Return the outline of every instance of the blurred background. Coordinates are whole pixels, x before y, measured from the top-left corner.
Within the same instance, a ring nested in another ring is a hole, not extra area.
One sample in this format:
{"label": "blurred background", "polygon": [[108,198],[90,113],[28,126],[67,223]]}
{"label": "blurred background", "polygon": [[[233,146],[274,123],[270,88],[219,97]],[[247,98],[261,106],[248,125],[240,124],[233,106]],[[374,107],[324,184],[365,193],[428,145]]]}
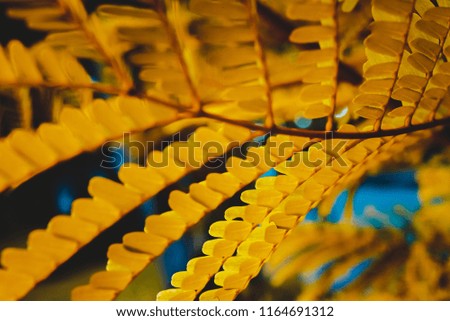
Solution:
{"label": "blurred background", "polygon": [[[422,208],[416,172],[437,155],[442,155],[445,145],[437,144],[434,148],[410,152],[420,154],[420,162],[411,157],[416,163],[401,169],[394,163],[379,173],[371,173],[355,190],[342,192],[332,204],[328,217],[319,215],[317,209],[311,210],[300,227],[314,224],[337,226],[337,230],[299,230],[306,236],[315,233],[320,241],[334,235],[335,241],[329,244],[338,252],[341,247],[339,229],[346,231],[348,225],[355,229],[367,229],[377,231],[389,247],[391,240],[394,247],[400,244],[390,239],[394,235],[404,238],[407,245],[411,245],[417,236],[412,226],[415,215]],[[0,249],[11,246],[25,247],[27,233],[37,228],[45,228],[50,218],[57,214],[69,214],[72,200],[82,197],[88,197],[86,187],[90,178],[100,176],[117,179],[117,170],[98,167],[105,156],[99,151],[78,156],[36,176],[14,190],[0,194]],[[104,269],[106,262],[106,252],[109,244],[119,242],[125,233],[142,230],[145,218],[155,213],[161,213],[169,209],[167,202],[169,191],[176,189],[187,191],[190,183],[205,178],[207,170],[199,170],[167,188],[115,224],[59,268],[27,296],[25,300],[69,300],[72,287],[87,283],[92,273]],[[237,196],[223,204],[185,234],[182,239],[172,244],[164,254],[153,263],[119,296],[118,300],[154,300],[158,291],[170,287],[170,278],[173,273],[184,269],[188,260],[201,254],[201,246],[208,238],[208,228],[211,223],[223,218],[224,210],[231,205],[244,205]],[[281,267],[269,265],[238,298],[244,300],[296,300],[302,288],[319,281],[324,272],[331,268],[336,257],[327,258],[321,251],[317,251],[318,267],[304,274],[301,268],[287,273],[287,279],[282,282],[274,282]],[[386,259],[379,253],[358,259],[328,285],[329,289],[323,294],[323,298],[331,298],[354,281],[380,258]],[[293,255],[302,249],[302,244],[288,243]],[[441,253],[443,262],[448,261],[449,250],[448,243],[443,249],[445,253]],[[448,184],[444,175],[436,180],[436,186]],[[434,164],[448,170],[448,159]],[[122,161],[127,161],[134,156],[123,153]],[[350,211],[353,216],[350,221],[344,217]],[[286,256],[285,264],[289,264],[292,257]],[[264,175],[276,175],[276,171],[270,171]],[[445,142],[445,137],[441,137],[441,143]],[[443,202],[435,199],[436,203]],[[405,246],[404,251],[410,250]]]}

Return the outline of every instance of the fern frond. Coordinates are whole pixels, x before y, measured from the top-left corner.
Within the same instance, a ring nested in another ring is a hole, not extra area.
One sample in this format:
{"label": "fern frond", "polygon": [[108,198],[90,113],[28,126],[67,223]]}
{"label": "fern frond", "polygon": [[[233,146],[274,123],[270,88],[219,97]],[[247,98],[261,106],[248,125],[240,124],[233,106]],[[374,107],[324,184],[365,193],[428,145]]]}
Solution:
{"label": "fern frond", "polygon": [[[434,7],[432,3],[424,2],[420,8],[416,7],[417,14],[413,14],[411,27],[408,35],[411,52],[403,55],[403,61],[400,68],[398,80],[391,97],[402,102],[403,107],[401,112],[396,108],[391,111],[388,115],[394,114],[398,116],[406,115],[405,126],[410,124],[414,114],[418,111],[420,104],[423,99],[441,99],[445,95],[448,84],[441,83],[444,87],[443,92],[436,95],[436,89],[432,90],[429,85],[431,82],[436,83],[436,70],[446,43],[449,28],[448,23],[449,16],[445,21],[445,8]],[[444,16],[442,28],[439,33],[432,33],[424,27],[431,23],[436,23],[430,21],[430,12],[443,12]]]}
{"label": "fern frond", "polygon": [[7,138],[0,141],[0,145],[2,149],[2,157],[0,161],[0,175],[4,182],[2,190],[19,184],[59,162],[66,160],[86,151],[93,150],[109,140],[120,137],[124,132],[142,131],[149,128],[156,127],[174,121],[177,117],[176,111],[167,107],[135,98],[119,97],[105,101],[99,99],[78,109],[72,106],[66,106],[62,108],[58,124],[44,123],[35,132],[18,129],[12,132]]}
{"label": "fern frond", "polygon": [[[190,184],[188,194],[177,190],[170,192],[169,201],[170,211],[157,215],[152,215],[146,219],[144,232],[132,232],[124,236],[122,246],[126,249],[150,255],[150,259],[138,266],[134,267],[111,252],[108,252],[107,272],[103,271],[98,273],[102,275],[119,269],[128,271],[133,278],[144,269],[144,267],[161,254],[170,243],[179,239],[188,229],[199,221],[209,212],[215,209],[226,199],[231,197],[238,191],[264,173],[268,169],[259,167],[255,164],[251,164],[251,159],[243,160],[232,156],[227,163],[227,171],[221,174],[215,173],[208,174],[203,182]],[[79,287],[74,289],[72,293],[72,300],[88,300],[99,297],[108,284],[99,284],[93,281],[98,274],[94,274],[89,285]],[[308,139],[294,139],[295,149],[300,150],[308,146]],[[113,289],[103,299],[112,299],[129,284],[121,283],[125,287]],[[154,240],[159,244],[157,252],[154,248],[153,242],[145,242],[149,246],[144,248],[136,242],[140,239]],[[268,139],[275,144],[288,141],[288,137],[283,136],[279,137],[275,136]],[[276,155],[278,162],[290,157],[294,149],[286,150],[285,155]],[[268,151],[264,145],[258,148],[264,158]],[[267,160],[261,158],[257,164],[266,164]],[[260,207],[256,206],[253,212],[257,212]],[[274,186],[266,183],[265,188]],[[273,153],[280,149],[273,148]],[[110,250],[118,245],[111,245]],[[270,190],[266,190],[269,195]]]}
{"label": "fern frond", "polygon": [[[307,274],[316,270],[325,264],[340,259],[339,269],[334,269],[335,278],[340,277],[340,270],[344,275],[348,270],[347,266],[351,267],[356,263],[348,262],[344,262],[344,257],[354,257],[350,254],[361,252],[366,248],[371,248],[377,242],[381,242],[376,238],[375,230],[368,228],[362,229],[358,229],[350,225],[340,226],[329,224],[318,224],[318,226],[311,224],[305,224],[300,226],[289,235],[283,243],[281,243],[268,262],[266,271],[271,277],[271,283],[275,286],[279,286],[301,271]],[[364,260],[358,255],[358,262]],[[374,255],[377,254],[373,252],[370,254]]]}
{"label": "fern frond", "polygon": [[[338,27],[337,14],[338,6],[337,1],[323,1],[318,4],[314,2],[308,3],[299,3],[293,2],[287,8],[287,15],[288,19],[318,22],[320,24],[302,26],[293,30],[289,38],[291,42],[299,44],[318,44],[319,48],[311,51],[300,52],[298,59],[303,64],[310,68],[310,74],[305,75],[304,82],[312,83],[305,86],[300,93],[300,100],[304,117],[312,119],[327,117],[327,121],[325,129],[329,131],[333,129],[333,116],[335,111],[337,87],[339,46],[338,45]],[[317,78],[316,72],[324,76]],[[312,58],[310,62],[306,58],[308,57]]]}
{"label": "fern frond", "polygon": [[[68,259],[77,251],[103,231],[111,226],[122,217],[172,183],[194,169],[188,166],[191,156],[173,153],[173,145],[169,145],[162,151],[152,151],[149,156],[147,169],[134,164],[123,164],[118,174],[121,184],[102,177],[95,177],[90,180],[88,187],[88,191],[92,198],[80,198],[73,202],[70,216],[66,215],[59,215],[52,218],[49,223],[46,230],[38,230],[31,233],[28,240],[27,249],[13,249],[8,248],[2,251],[2,264],[5,263],[10,271],[18,270],[26,274],[32,274],[36,282],[46,278],[58,266]],[[154,239],[159,242],[162,233],[171,240],[179,238],[186,229],[186,225],[193,225],[206,213],[206,207],[196,202],[199,198],[205,202],[204,196],[214,193],[208,187],[199,184],[191,187],[191,195],[173,191],[168,201],[174,211],[170,213],[152,217],[148,219]],[[214,142],[222,142],[222,148],[216,151],[217,156],[231,147],[230,142],[239,136],[239,141],[244,142],[248,140],[251,134],[248,130],[238,128],[225,124],[219,127],[223,134],[217,133],[206,127],[199,127],[191,137],[196,142],[201,144],[186,152],[192,152],[196,160],[204,164],[207,160],[204,156],[205,151],[204,146],[211,137],[215,137]],[[123,266],[130,268],[134,275],[141,271],[143,267],[149,263],[150,258],[141,254],[135,256],[121,245],[116,244],[111,246],[108,256],[111,260],[110,266],[118,266],[119,270],[123,270]],[[23,265],[23,260],[9,260],[7,253],[17,253],[27,257],[33,256],[35,252],[45,253],[42,271],[34,271],[32,266]],[[63,248],[50,246],[56,239],[69,240],[73,246]],[[243,187],[241,182],[237,183],[237,188]],[[227,136],[229,131],[233,131],[232,136]],[[180,168],[180,162],[185,162],[184,166]],[[167,229],[167,225],[172,225],[172,229]],[[132,245],[135,238],[131,237]],[[126,108],[132,108],[130,103]],[[141,112],[139,119],[143,119]],[[118,269],[110,267],[113,271]],[[4,253],[6,262],[3,261]],[[92,135],[93,131],[87,131]],[[162,221],[158,222],[158,216]],[[204,194],[205,190],[210,192]],[[210,202],[205,203],[207,207]]]}
{"label": "fern frond", "polygon": [[[344,153],[349,161],[347,169],[344,174],[338,172],[337,182],[328,180],[322,181],[313,179],[320,168],[310,169],[308,174],[299,176],[304,179],[298,182],[298,186],[291,194],[285,195],[279,192],[269,191],[270,196],[258,198],[257,195],[263,192],[257,189],[244,192],[241,196],[241,200],[251,205],[262,206],[268,208],[268,214],[260,224],[253,225],[247,222],[235,221],[225,221],[213,224],[220,224],[220,228],[213,225],[210,229],[210,234],[220,238],[210,242],[217,242],[221,239],[234,245],[237,250],[237,254],[233,255],[234,250],[228,252],[228,256],[222,256],[225,254],[219,252],[219,257],[221,257],[224,270],[216,274],[214,279],[216,284],[222,288],[207,291],[200,295],[200,300],[211,300],[232,299],[240,292],[247,287],[249,281],[258,274],[261,267],[267,261],[274,250],[296,224],[300,221],[309,210],[317,205],[327,190],[331,190],[336,183],[347,184],[351,181],[362,176],[370,165],[370,161],[377,157],[379,153],[373,153],[373,157],[366,157],[364,153],[360,159],[357,155],[361,154],[357,144],[356,147],[349,147],[348,151]],[[248,257],[257,257],[260,261],[259,268],[255,269],[253,273],[245,272],[232,266],[229,271],[224,264],[232,257],[240,258],[239,262]],[[176,290],[169,290],[158,295],[159,300],[170,300],[186,294],[193,300],[202,288],[195,289],[183,287],[183,282],[176,281],[174,285],[182,285]],[[416,142],[419,137],[410,136],[408,141],[399,141],[395,139],[387,139],[392,145],[397,144],[404,146]],[[283,216],[278,224],[276,219],[271,217],[276,214],[284,216],[294,215],[296,219],[286,221]],[[377,149],[383,150],[386,146],[383,141]],[[394,149],[391,145],[387,152]],[[293,170],[302,172],[302,168]],[[190,276],[182,272],[184,277]],[[290,222],[288,226],[283,224]],[[352,160],[354,156],[358,158]],[[243,229],[247,229],[245,233]]]}
{"label": "fern frond", "polygon": [[115,82],[120,89],[125,92],[133,86],[129,73],[126,69],[121,56],[123,52],[123,48],[124,44],[112,37],[108,29],[112,25],[102,24],[98,15],[93,15],[89,16],[82,2],[78,0],[55,0],[50,2],[22,1],[18,3],[8,1],[10,8],[7,13],[11,18],[25,19],[29,28],[45,31],[49,33],[45,42],[51,46],[67,49],[75,56],[92,59],[111,68],[116,78]]}
{"label": "fern frond", "polygon": [[[148,155],[146,168],[134,163],[124,164],[118,172],[118,181],[94,176],[87,186],[88,197],[74,200],[69,215],[52,216],[46,227],[29,233],[25,249],[9,247],[0,252],[0,299],[20,299],[71,257],[126,215],[174,183],[206,165],[233,147],[264,140],[265,146],[249,147],[244,157],[229,157],[225,172],[210,172],[203,181],[191,183],[188,191],[174,190],[168,195],[169,211],[147,217],[142,230],[124,234],[122,242],[108,246],[106,270],[93,274],[88,284],[74,288],[71,298],[79,300],[111,300],[128,287],[135,277],[192,227],[250,183],[255,186],[239,195],[246,205],[229,207],[222,220],[211,224],[209,234],[214,238],[204,243],[202,256],[190,260],[185,270],[172,275],[173,288],[159,293],[157,300],[231,300],[242,292],[270,259],[278,273],[272,280],[277,286],[290,278],[300,266],[308,273],[331,260],[337,268],[324,273],[320,286],[312,286],[298,297],[302,299],[326,295],[334,279],[358,260],[376,257],[378,261],[347,293],[364,290],[365,282],[372,282],[375,297],[385,285],[399,290],[404,283],[413,286],[423,280],[435,285],[444,268],[426,250],[436,244],[434,230],[446,240],[447,223],[436,228],[437,222],[448,222],[426,211],[418,221],[422,244],[412,248],[413,257],[404,256],[404,243],[392,232],[395,247],[386,251],[387,242],[370,231],[348,228],[339,236],[332,227],[323,227],[332,234],[323,240],[305,227],[309,234],[298,242],[303,248],[302,253],[287,253],[283,243],[288,236],[297,235],[296,228],[308,211],[320,205],[319,215],[325,215],[338,192],[357,184],[368,171],[377,169],[406,147],[426,140],[432,132],[422,130],[448,124],[450,120],[450,42],[448,35],[450,17],[449,0],[307,0],[303,1],[233,0],[142,0],[90,3],[80,0],[0,0],[9,19],[22,19],[30,29],[43,31],[28,48],[7,34],[0,48],[0,135],[8,135],[0,140],[0,192],[15,188],[37,174],[79,154],[96,150],[103,144],[135,131],[153,142],[182,130],[192,134]],[[425,188],[420,195],[431,204],[437,197]],[[439,273],[424,276],[415,270],[433,268]],[[377,269],[394,257],[393,265],[377,274]],[[203,291],[212,278],[219,289]],[[259,177],[273,168],[278,174],[273,177]],[[290,264],[282,267],[281,257],[289,256]],[[220,147],[214,152],[208,149],[210,141]],[[433,297],[428,288],[423,297]],[[364,47],[367,62],[362,66]]]}
{"label": "fern frond", "polygon": [[[180,46],[181,42],[177,37],[177,31],[174,26],[169,20],[172,8],[166,8],[162,1],[146,3],[145,10],[121,5],[102,5],[96,10],[100,16],[107,15],[109,19],[118,19],[118,23],[114,27],[117,38],[125,43],[129,44],[129,49],[124,53],[125,57],[131,68],[136,69],[137,79],[135,79],[136,89],[143,91],[147,96],[196,110],[198,110],[200,102],[195,84],[186,63],[183,50]],[[133,21],[139,25],[130,25],[129,21]]]}
{"label": "fern frond", "polygon": [[[448,210],[448,192],[444,186],[432,193],[429,183],[434,185],[449,176],[448,166],[436,167],[436,162],[432,162],[418,169],[419,194],[424,196],[421,209],[415,215],[408,215],[406,229],[415,236],[410,248],[406,249],[411,241],[406,239],[403,231],[386,226],[379,229],[351,225],[346,222],[340,222],[336,224],[325,223],[305,224],[298,226],[277,249],[271,257],[264,271],[274,287],[284,287],[290,280],[301,279],[301,291],[296,300],[341,299],[357,298],[370,300],[383,299],[395,300],[404,299],[442,299],[447,297],[447,285],[438,282],[446,275],[445,266],[448,260],[442,254],[448,252],[448,240],[446,236],[449,224],[445,214]],[[332,288],[354,268],[363,262],[369,266],[343,289],[338,291]],[[443,203],[429,202],[435,197],[440,198]],[[313,271],[314,282],[307,281]],[[437,237],[441,240],[436,242]]]}

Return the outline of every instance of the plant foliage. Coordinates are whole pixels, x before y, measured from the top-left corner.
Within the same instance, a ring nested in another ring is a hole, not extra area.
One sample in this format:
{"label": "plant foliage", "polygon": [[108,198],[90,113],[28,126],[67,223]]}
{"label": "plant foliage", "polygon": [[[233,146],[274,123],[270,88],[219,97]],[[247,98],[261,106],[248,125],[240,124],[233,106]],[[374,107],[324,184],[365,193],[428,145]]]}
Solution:
{"label": "plant foliage", "polygon": [[[186,188],[169,192],[167,212],[148,216],[140,230],[125,233],[120,242],[110,241],[105,269],[92,275],[87,284],[74,287],[71,293],[74,300],[112,300],[125,290],[140,273],[192,227],[208,220],[208,214],[219,209],[224,216],[209,226],[209,239],[202,244],[201,253],[187,262],[186,270],[175,273],[170,280],[173,288],[158,292],[157,300],[234,300],[263,269],[275,287],[297,274],[311,271],[332,262],[313,285],[303,285],[298,299],[351,298],[363,296],[369,298],[448,299],[448,190],[442,194],[428,182],[431,175],[448,175],[448,169],[425,167],[419,171],[420,192],[426,205],[408,224],[418,241],[409,244],[405,231],[326,223],[300,224],[311,209],[318,208],[322,217],[326,217],[337,194],[356,185],[368,173],[396,163],[403,165],[414,160],[418,164],[450,118],[450,39],[450,2],[446,0],[304,0],[137,0],[127,1],[37,0],[1,1],[7,24],[24,23],[30,32],[19,36],[5,32],[0,54],[0,190],[6,197],[37,176],[78,155],[110,147],[117,141],[126,149],[125,134],[130,134],[143,145],[172,139],[160,149],[152,146],[120,166],[116,180],[99,176],[91,178],[87,186],[88,196],[73,200],[69,213],[52,214],[46,226],[30,230],[24,247],[6,247],[1,252],[0,299],[20,300],[67,261],[137,208],[194,172],[205,173]],[[335,279],[358,262],[371,258],[377,261],[346,290],[336,296],[330,289]],[[442,205],[427,204],[436,195],[443,199]],[[216,159],[225,159],[221,167],[210,166]],[[232,199],[238,193],[243,205]],[[388,286],[389,296],[380,292]],[[274,170],[275,176],[262,175]]]}

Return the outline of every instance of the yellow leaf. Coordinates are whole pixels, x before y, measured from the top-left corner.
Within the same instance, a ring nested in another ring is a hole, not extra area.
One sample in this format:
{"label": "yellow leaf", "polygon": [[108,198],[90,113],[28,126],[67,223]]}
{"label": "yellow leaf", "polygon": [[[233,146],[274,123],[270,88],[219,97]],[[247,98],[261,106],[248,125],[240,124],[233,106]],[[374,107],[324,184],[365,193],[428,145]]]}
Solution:
{"label": "yellow leaf", "polygon": [[397,100],[404,102],[410,103],[414,103],[419,101],[422,95],[421,93],[407,88],[399,88],[395,90],[392,93],[391,97]]}
{"label": "yellow leaf", "polygon": [[75,84],[88,84],[92,83],[91,78],[80,63],[79,63],[77,59],[68,53],[62,52],[60,55],[60,62],[62,70],[64,71],[66,76],[69,81]]}
{"label": "yellow leaf", "polygon": [[187,271],[180,271],[172,275],[171,282],[172,286],[180,288],[184,290],[194,290],[198,292],[204,288],[206,284],[209,280],[209,276],[205,274],[200,274],[194,273]]}
{"label": "yellow leaf", "polygon": [[238,255],[244,256],[257,257],[255,258],[265,259],[269,256],[272,251],[274,247],[274,245],[270,243],[258,240],[246,240],[240,244],[237,251]]}
{"label": "yellow leaf", "polygon": [[193,199],[189,194],[176,190],[175,190],[170,193],[168,202],[171,209],[175,211],[180,214],[188,225],[196,224],[205,214],[208,209],[203,205],[193,200]]}
{"label": "yellow leaf", "polygon": [[75,241],[58,237],[48,231],[44,230],[34,230],[29,234],[27,242],[27,248],[34,252],[42,253],[52,258],[56,263],[56,264],[60,264],[68,259],[75,253],[78,248],[78,244]]}
{"label": "yellow leaf", "polygon": [[35,280],[30,276],[26,274],[12,271],[10,270],[0,269],[0,300],[19,300],[29,292],[35,285]]}
{"label": "yellow leaf", "polygon": [[303,114],[304,114],[304,117],[311,119],[321,118],[323,117],[327,117],[331,112],[332,111],[330,106],[322,104],[315,104],[307,107]]}
{"label": "yellow leaf", "polygon": [[426,89],[425,96],[428,98],[439,100],[443,98],[447,93],[446,89],[438,88],[434,87],[436,88],[431,88],[427,90]]}
{"label": "yellow leaf", "polygon": [[330,81],[335,77],[334,75],[335,67],[321,67],[319,68],[312,68],[307,72],[304,74],[303,78],[303,82],[308,83],[318,83],[326,81]]}
{"label": "yellow leaf", "polygon": [[383,110],[379,108],[365,106],[360,109],[359,109],[355,112],[360,116],[367,119],[380,119],[383,114]]}
{"label": "yellow leaf", "polygon": [[23,45],[23,44],[16,40],[11,40],[8,45],[8,50],[12,65],[18,78],[24,81],[32,83],[41,83],[43,80],[42,76],[31,53]]}
{"label": "yellow leaf", "polygon": [[248,239],[249,240],[260,240],[273,244],[278,244],[282,241],[285,236],[286,232],[286,230],[277,227],[274,223],[270,223],[268,224],[266,223],[253,229]]}
{"label": "yellow leaf", "polygon": [[141,193],[146,197],[152,196],[161,190],[166,184],[164,178],[157,173],[154,169],[140,166],[134,163],[125,163],[120,169],[118,173],[119,179],[128,187],[136,190]]}
{"label": "yellow leaf", "polygon": [[381,35],[375,34],[371,34],[364,42],[366,47],[374,52],[392,57],[399,57],[403,49],[403,42],[393,39],[388,36],[380,34]]}
{"label": "yellow leaf", "polygon": [[365,70],[364,75],[367,79],[377,79],[394,78],[395,75],[398,69],[398,63],[396,62],[387,62],[383,63],[379,63],[369,67]]}
{"label": "yellow leaf", "polygon": [[89,150],[97,147],[103,143],[106,139],[106,135],[105,131],[102,127],[88,119],[84,113],[80,109],[69,107],[64,107],[61,112],[60,116],[60,120],[61,124],[65,125],[79,141],[83,144],[85,149]]}
{"label": "yellow leaf", "polygon": [[257,190],[272,190],[274,189],[283,193],[288,194],[292,193],[298,185],[298,180],[293,177],[285,175],[279,175],[272,177],[265,177],[259,178],[256,182],[255,186]]}
{"label": "yellow leaf", "polygon": [[223,258],[230,257],[235,251],[237,247],[237,242],[223,239],[214,239],[216,240],[211,240],[207,241],[203,244],[202,251],[204,254],[215,257],[219,258]]}
{"label": "yellow leaf", "polygon": [[411,65],[412,66],[419,71],[427,74],[428,73],[432,70],[434,66],[434,62],[424,55],[420,53],[416,52],[414,52],[409,56],[407,60]]}
{"label": "yellow leaf", "polygon": [[89,284],[85,286],[81,286],[74,288],[71,292],[71,299],[75,301],[110,301],[114,299],[116,292],[115,290],[107,289],[101,289],[95,288]]}
{"label": "yellow leaf", "polygon": [[124,185],[102,177],[95,177],[90,180],[88,187],[88,192],[96,199],[98,198],[111,204],[115,207],[120,210],[122,214],[127,212],[136,206],[141,202],[142,198],[140,194],[135,191],[125,187]]}
{"label": "yellow leaf", "polygon": [[196,201],[207,207],[208,209],[212,210],[216,208],[221,204],[224,199],[223,195],[210,189],[204,185],[196,183],[190,185],[189,190],[190,196]]}
{"label": "yellow leaf", "polygon": [[170,240],[177,240],[182,236],[186,229],[186,224],[179,215],[171,215],[169,211],[165,213],[160,215],[152,215],[147,218],[145,224],[145,232],[167,238]]}
{"label": "yellow leaf", "polygon": [[219,221],[214,223],[210,226],[209,233],[212,236],[219,237],[231,241],[241,241],[245,240],[251,231],[252,225],[249,223],[241,221]]}
{"label": "yellow leaf", "polygon": [[347,13],[353,11],[353,10],[356,6],[358,4],[359,0],[344,0],[342,5],[341,8],[342,11]]}
{"label": "yellow leaf", "polygon": [[239,218],[243,219],[243,220],[252,224],[260,224],[268,214],[268,208],[263,206],[251,205],[252,204],[245,206],[235,206],[228,208],[225,212],[225,219],[230,221]]}
{"label": "yellow leaf", "polygon": [[416,38],[416,39],[411,40],[410,45],[412,49],[419,52],[423,54],[429,58],[435,60],[440,51],[440,46],[437,44],[426,39],[420,38]]}
{"label": "yellow leaf", "polygon": [[0,81],[4,82],[9,83],[16,81],[17,78],[14,72],[10,62],[6,55],[6,54],[2,46],[0,46],[0,64],[2,67],[0,70]]}
{"label": "yellow leaf", "polygon": [[389,96],[376,94],[360,94],[355,98],[353,102],[358,105],[365,106],[376,107],[380,108],[385,106],[388,102],[389,98]]}
{"label": "yellow leaf", "polygon": [[208,187],[229,197],[233,196],[240,187],[241,185],[240,180],[234,176],[227,172],[222,174],[214,173],[209,174],[206,178],[206,183]]}
{"label": "yellow leaf", "polygon": [[200,301],[231,301],[235,299],[239,292],[239,290],[237,289],[231,289],[227,290],[222,288],[218,288],[220,289],[209,290],[202,293],[199,297]]}
{"label": "yellow leaf", "polygon": [[250,276],[248,275],[242,275],[242,274],[231,271],[221,271],[215,275],[214,281],[216,285],[218,285],[225,289],[244,289],[247,285],[250,280]]}
{"label": "yellow leaf", "polygon": [[237,178],[244,184],[248,184],[256,178],[258,174],[258,170],[252,165],[244,160],[239,158],[235,156],[231,156],[227,161],[226,165],[227,171]]}
{"label": "yellow leaf", "polygon": [[392,87],[394,83],[394,79],[367,79],[360,87],[360,91],[364,93],[371,94],[376,94],[387,95]]}
{"label": "yellow leaf", "polygon": [[120,217],[120,211],[110,204],[100,200],[89,198],[80,198],[75,200],[72,204],[71,213],[72,217],[78,219],[89,222],[93,223],[98,226],[100,230],[102,230],[110,226],[117,221]]}
{"label": "yellow leaf", "polygon": [[13,149],[26,158],[32,163],[36,164],[39,167],[44,169],[49,167],[56,163],[58,159],[56,152],[54,151],[37,136],[33,132],[21,129],[16,129],[9,135],[8,139]]}
{"label": "yellow leaf", "polygon": [[394,109],[388,113],[388,116],[393,117],[403,117],[408,116],[413,113],[414,109],[413,107],[406,106],[402,106]]}
{"label": "yellow leaf", "polygon": [[441,88],[447,88],[450,83],[450,75],[449,75],[442,73],[435,73],[430,79],[431,84]]}
{"label": "yellow leaf", "polygon": [[324,19],[331,18],[334,13],[334,8],[332,4],[320,3],[298,3],[294,2],[289,4],[286,10],[286,15],[290,20],[295,20],[318,21]]}
{"label": "yellow leaf", "polygon": [[58,124],[54,124],[44,123],[39,127],[37,132],[44,143],[48,145],[54,150],[56,151],[61,159],[66,159],[78,154],[82,151],[81,142],[75,138],[68,128],[64,126]]}
{"label": "yellow leaf", "polygon": [[318,85],[308,85],[302,88],[301,92],[300,93],[300,100],[305,103],[313,103],[320,102],[327,99],[330,99],[331,95],[333,94],[334,90],[332,86],[324,85],[320,85],[316,84]]}
{"label": "yellow leaf", "polygon": [[242,45],[234,47],[221,47],[218,49],[213,49],[207,53],[207,60],[214,64],[225,68],[230,67],[244,65],[254,62],[256,59],[256,53],[255,49],[251,46],[247,45]]}
{"label": "yellow leaf", "polygon": [[290,34],[289,39],[292,42],[301,44],[318,42],[330,40],[334,37],[334,32],[333,28],[325,26],[306,26],[304,27],[300,27],[296,29]]}
{"label": "yellow leaf", "polygon": [[123,238],[123,244],[128,248],[132,250],[149,254],[152,256],[158,256],[167,248],[168,244],[168,239],[154,234],[142,232],[132,232],[126,234]]}
{"label": "yellow leaf", "polygon": [[65,215],[58,215],[51,219],[48,225],[47,230],[54,235],[62,238],[72,240],[78,243],[79,247],[89,242],[97,235],[98,235],[99,229],[97,226],[91,223]]}
{"label": "yellow leaf", "polygon": [[0,171],[6,174],[6,176],[12,180],[12,183],[16,183],[33,172],[35,166],[22,157],[18,154],[4,141],[0,141],[0,153],[2,156],[0,160]]}
{"label": "yellow leaf", "polygon": [[412,1],[392,0],[376,0],[373,2],[373,6],[375,10],[379,10],[390,14],[396,16],[406,17],[410,13],[413,8],[412,3]]}
{"label": "yellow leaf", "polygon": [[248,275],[252,275],[256,274],[259,270],[261,266],[261,259],[253,257],[241,256],[235,256],[229,258],[224,262],[223,267],[225,271],[229,271]]}
{"label": "yellow leaf", "polygon": [[241,43],[250,42],[254,40],[254,35],[251,31],[251,29],[245,26],[229,26],[225,27],[207,24],[200,26],[197,33],[197,37],[203,42],[216,45],[235,43]]}
{"label": "yellow leaf", "polygon": [[415,75],[408,75],[408,74],[403,76],[397,81],[397,85],[401,87],[407,88],[415,91],[420,92],[423,90],[427,83],[427,78]]}
{"label": "yellow leaf", "polygon": [[92,103],[87,105],[86,110],[90,118],[96,122],[100,124],[106,129],[106,133],[108,138],[113,138],[126,132],[130,132],[132,127],[132,122],[127,116],[117,112],[105,101],[100,99],[95,99]]}
{"label": "yellow leaf", "polygon": [[408,24],[403,22],[397,21],[375,21],[371,23],[369,27],[372,32],[377,34],[377,36],[382,36],[388,34],[389,36],[399,40],[403,40],[406,33],[408,29]]}
{"label": "yellow leaf", "polygon": [[194,290],[172,289],[168,289],[158,293],[157,297],[157,301],[192,301],[194,300],[196,296],[196,292]]}
{"label": "yellow leaf", "polygon": [[298,55],[298,64],[301,66],[305,66],[327,62],[334,61],[336,57],[336,52],[334,48],[324,48],[326,49],[321,49],[309,50],[301,51]]}
{"label": "yellow leaf", "polygon": [[135,275],[144,269],[149,263],[151,258],[148,254],[133,252],[128,250],[121,244],[113,244],[109,246],[107,253],[108,261],[107,271],[121,271],[130,272]]}
{"label": "yellow leaf", "polygon": [[423,31],[426,34],[441,41],[443,40],[447,32],[447,28],[433,21],[423,20],[424,19],[417,21],[416,26],[419,30]]}
{"label": "yellow leaf", "polygon": [[220,268],[222,266],[222,262],[219,258],[211,256],[201,256],[203,257],[199,257],[191,259],[187,264],[186,270],[195,274],[207,274],[211,276],[217,272]]}
{"label": "yellow leaf", "polygon": [[132,273],[124,271],[102,271],[96,273],[92,275],[90,279],[90,283],[94,288],[101,289],[107,289],[119,291],[123,290],[132,280]]}
{"label": "yellow leaf", "polygon": [[241,195],[241,200],[246,203],[261,206],[272,208],[276,207],[281,201],[284,195],[280,192],[275,190],[246,190]]}

